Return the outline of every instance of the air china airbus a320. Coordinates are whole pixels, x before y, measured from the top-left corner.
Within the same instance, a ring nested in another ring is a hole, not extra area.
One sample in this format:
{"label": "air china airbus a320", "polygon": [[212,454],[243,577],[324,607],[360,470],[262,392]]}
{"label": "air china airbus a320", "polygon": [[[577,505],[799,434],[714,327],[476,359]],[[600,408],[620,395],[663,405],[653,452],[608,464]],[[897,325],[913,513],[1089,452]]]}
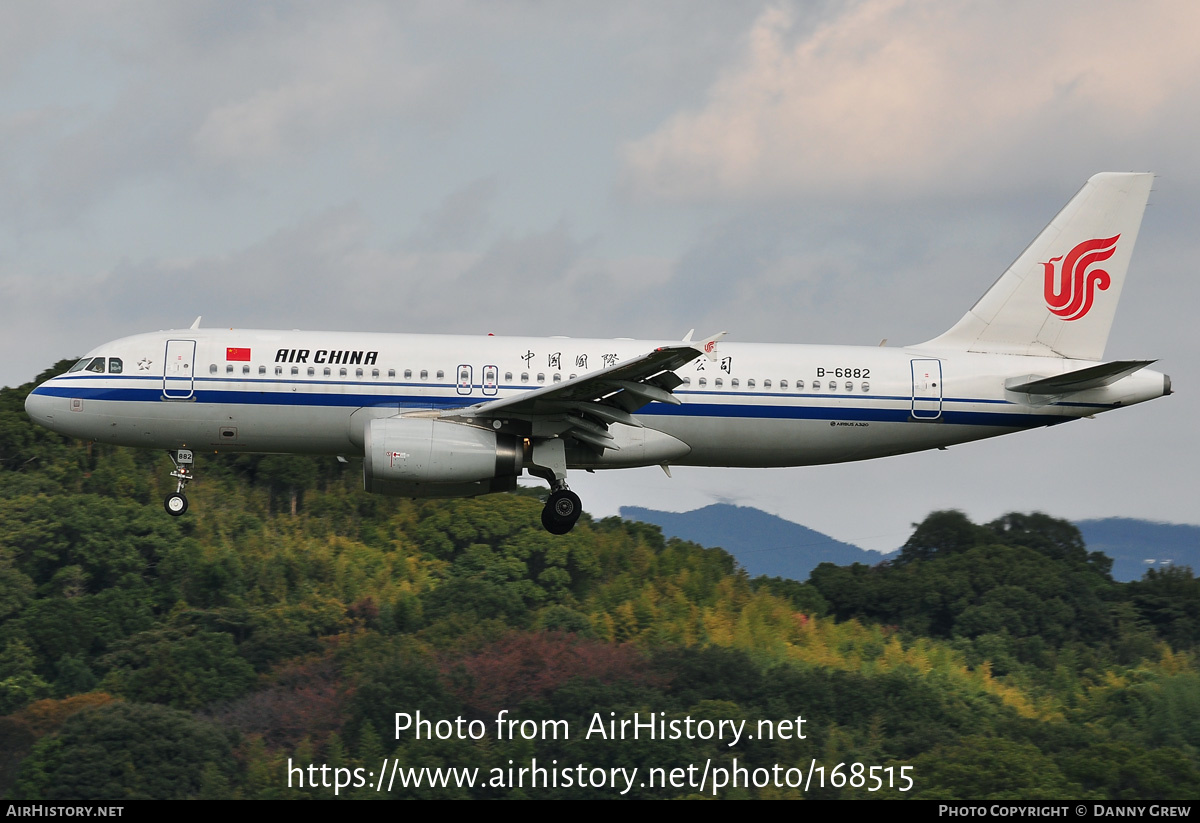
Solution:
{"label": "air china airbus a320", "polygon": [[138,334],[98,346],[71,369],[33,389],[25,405],[32,419],[69,437],[170,451],[178,487],[165,500],[168,513],[182,515],[196,450],[362,455],[366,491],[414,497],[472,496],[513,489],[524,471],[547,481],[552,490],[541,517],[546,530],[560,535],[572,529],[581,512],[579,498],[567,488],[567,470],[670,466],[775,467],[835,463],[926,450],[1068,421],[1171,394],[1169,377],[1146,368],[1153,360],[1103,360],[1107,339],[1153,179],[1153,175],[1107,173],[1094,176],[957,324],[933,340],[901,348],[719,343],[723,333],[702,340],[662,341],[203,329]]}

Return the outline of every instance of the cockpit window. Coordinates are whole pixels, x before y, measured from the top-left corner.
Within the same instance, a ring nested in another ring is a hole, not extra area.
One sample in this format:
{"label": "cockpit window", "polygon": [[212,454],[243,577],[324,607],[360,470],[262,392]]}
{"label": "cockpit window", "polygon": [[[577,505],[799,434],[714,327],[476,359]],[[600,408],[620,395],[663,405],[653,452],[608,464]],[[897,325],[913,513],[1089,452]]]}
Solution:
{"label": "cockpit window", "polygon": [[74,373],[82,370],[91,362],[92,358],[83,358],[72,366],[67,373]]}
{"label": "cockpit window", "polygon": [[87,371],[99,373],[105,373],[105,357],[95,357],[86,368]]}
{"label": "cockpit window", "polygon": [[109,374],[119,374],[123,373],[123,361],[119,358],[109,358]]}

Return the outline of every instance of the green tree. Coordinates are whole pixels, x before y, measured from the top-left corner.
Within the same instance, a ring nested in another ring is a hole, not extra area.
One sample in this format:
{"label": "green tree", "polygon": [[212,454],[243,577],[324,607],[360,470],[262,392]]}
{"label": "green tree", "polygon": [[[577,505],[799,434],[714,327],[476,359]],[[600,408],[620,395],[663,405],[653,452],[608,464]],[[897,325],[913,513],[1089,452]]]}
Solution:
{"label": "green tree", "polygon": [[1200,645],[1200,580],[1194,576],[1190,567],[1169,567],[1161,570],[1149,569],[1140,581],[1134,581],[1128,585],[1129,597],[1140,616],[1176,649],[1190,649]]}
{"label": "green tree", "polygon": [[238,655],[232,639],[228,634],[187,629],[159,628],[136,634],[116,644],[113,650],[100,661],[110,671],[104,678],[105,689],[133,700],[165,704],[179,709],[195,709],[217,700],[227,700],[243,694],[254,682],[255,674],[252,666]]}
{"label": "green tree", "polygon": [[180,711],[161,706],[138,704],[117,704],[78,713],[64,723],[58,735],[42,739],[22,764],[13,794],[22,800],[67,801],[106,801],[146,799],[191,799],[206,794],[236,778],[236,766],[228,740],[219,728]]}
{"label": "green tree", "polygon": [[257,474],[258,479],[269,486],[273,497],[287,500],[291,516],[296,516],[304,491],[311,488],[318,478],[319,472],[315,458],[303,455],[267,455],[258,463]]}
{"label": "green tree", "polygon": [[10,639],[0,654],[0,715],[7,714],[33,701],[48,695],[50,691],[49,684],[34,672],[34,657],[29,647],[19,639]]}
{"label": "green tree", "polygon": [[1026,801],[1032,798],[1043,800],[1076,800],[1089,798],[1080,785],[1069,780],[1053,761],[1032,744],[991,737],[971,736],[953,745],[940,747],[913,760],[914,799],[996,800]]}

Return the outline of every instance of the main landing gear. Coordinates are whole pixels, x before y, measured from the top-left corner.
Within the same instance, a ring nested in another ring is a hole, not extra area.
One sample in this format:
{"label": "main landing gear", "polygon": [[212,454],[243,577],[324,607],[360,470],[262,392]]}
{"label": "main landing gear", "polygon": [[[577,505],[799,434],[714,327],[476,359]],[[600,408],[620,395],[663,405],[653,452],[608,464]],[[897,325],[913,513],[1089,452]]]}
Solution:
{"label": "main landing gear", "polygon": [[556,535],[567,534],[574,526],[582,513],[581,499],[564,485],[552,491],[541,514],[541,521],[544,528],[549,532]]}
{"label": "main landing gear", "polygon": [[549,532],[556,535],[566,534],[574,527],[582,512],[580,497],[567,488],[565,448],[562,439],[552,438],[535,443],[530,451],[529,472],[549,482],[551,491],[541,515],[542,526]]}
{"label": "main landing gear", "polygon": [[184,448],[168,452],[176,470],[169,475],[178,479],[177,490],[166,497],[164,501],[164,506],[168,514],[175,516],[182,516],[188,510],[188,501],[184,493],[188,482],[194,477],[191,467],[193,463],[193,452]]}

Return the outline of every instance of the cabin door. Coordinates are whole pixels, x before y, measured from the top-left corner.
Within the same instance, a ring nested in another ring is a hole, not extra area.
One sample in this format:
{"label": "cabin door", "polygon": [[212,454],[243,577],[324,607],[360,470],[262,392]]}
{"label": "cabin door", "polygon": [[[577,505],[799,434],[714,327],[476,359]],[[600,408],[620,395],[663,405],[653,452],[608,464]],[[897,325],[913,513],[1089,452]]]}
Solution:
{"label": "cabin door", "polygon": [[940,360],[932,359],[915,359],[911,361],[912,383],[912,418],[920,420],[934,420],[940,418],[942,411],[943,385]]}
{"label": "cabin door", "polygon": [[169,399],[189,399],[193,397],[194,389],[194,373],[196,340],[167,340],[164,363],[163,396]]}

